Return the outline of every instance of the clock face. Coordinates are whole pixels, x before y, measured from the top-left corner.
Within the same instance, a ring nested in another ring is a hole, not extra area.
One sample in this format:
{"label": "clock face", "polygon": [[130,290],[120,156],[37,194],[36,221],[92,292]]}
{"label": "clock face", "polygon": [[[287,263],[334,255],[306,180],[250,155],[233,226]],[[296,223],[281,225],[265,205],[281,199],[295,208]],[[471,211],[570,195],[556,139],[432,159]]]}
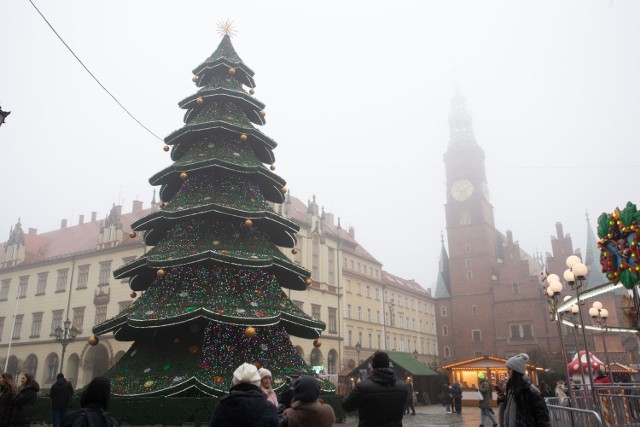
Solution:
{"label": "clock face", "polygon": [[463,179],[454,182],[451,187],[451,194],[454,199],[458,201],[463,201],[469,198],[472,194],[474,190],[473,184],[469,180]]}

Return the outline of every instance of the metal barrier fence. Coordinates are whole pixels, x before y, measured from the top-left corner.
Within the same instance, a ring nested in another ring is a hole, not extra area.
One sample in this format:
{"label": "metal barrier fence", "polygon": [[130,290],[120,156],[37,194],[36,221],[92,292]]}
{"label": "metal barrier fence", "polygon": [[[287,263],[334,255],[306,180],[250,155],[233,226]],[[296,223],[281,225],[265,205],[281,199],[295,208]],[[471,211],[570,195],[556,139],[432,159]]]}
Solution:
{"label": "metal barrier fence", "polygon": [[551,425],[553,427],[603,427],[604,425],[600,416],[596,411],[562,406],[558,406],[549,404],[548,407],[550,415]]}

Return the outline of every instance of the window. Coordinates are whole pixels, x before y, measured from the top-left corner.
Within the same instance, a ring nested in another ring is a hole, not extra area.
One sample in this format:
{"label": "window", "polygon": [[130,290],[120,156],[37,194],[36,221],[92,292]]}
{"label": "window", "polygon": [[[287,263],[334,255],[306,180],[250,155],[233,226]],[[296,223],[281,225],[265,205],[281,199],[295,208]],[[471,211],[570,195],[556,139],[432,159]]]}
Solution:
{"label": "window", "polygon": [[343,267],[348,267],[348,261],[346,257],[344,257],[343,260]]}
{"label": "window", "polygon": [[481,330],[472,330],[472,341],[475,342],[481,342],[482,340]]}
{"label": "window", "polygon": [[444,346],[443,353],[444,353],[444,357],[450,357],[450,350],[449,346]]}
{"label": "window", "polygon": [[382,348],[382,341],[381,336],[382,335],[378,334],[377,335],[378,348]]}
{"label": "window", "polygon": [[447,325],[443,325],[442,330],[442,335],[444,336],[448,336],[448,327]]}
{"label": "window", "polygon": [[36,295],[44,295],[45,293],[47,280],[48,276],[48,272],[38,273],[37,287],[36,291]]}
{"label": "window", "polygon": [[476,305],[472,305],[471,310],[472,308],[472,314],[475,315],[477,314],[477,307]]}
{"label": "window", "polygon": [[369,307],[367,310],[367,321],[370,322],[371,322],[372,317],[371,316],[371,310]]}
{"label": "window", "polygon": [[55,354],[51,354],[49,358],[48,357],[49,362],[47,365],[47,375],[46,382],[51,383],[57,380],[56,379],[56,378],[58,371],[59,360],[57,355]]}
{"label": "window", "polygon": [[470,268],[471,266],[471,258],[465,258],[465,267],[466,267]]}
{"label": "window", "polygon": [[447,315],[447,310],[446,306],[441,306],[440,310],[441,312],[441,317],[446,317]]}
{"label": "window", "polygon": [[370,294],[370,286],[367,285],[366,288],[366,295],[369,299],[371,295]]}
{"label": "window", "polygon": [[61,292],[65,292],[68,273],[68,268],[64,269],[60,269],[58,271],[57,270],[58,274],[56,285],[56,291],[57,293]]}
{"label": "window", "polygon": [[303,311],[303,305],[304,305],[303,301],[301,301],[293,300],[293,302],[296,306],[299,309]]}
{"label": "window", "polygon": [[97,307],[96,305],[95,324],[97,325],[105,321],[106,320],[107,312],[107,305],[98,305]]}
{"label": "window", "polygon": [[467,280],[471,280],[473,276],[472,275],[472,271],[466,271],[466,278]]}
{"label": "window", "polygon": [[358,332],[358,344],[359,342],[362,346],[363,340],[363,332]]}
{"label": "window", "polygon": [[130,299],[129,301],[125,301],[121,302],[118,303],[119,311],[119,313],[121,313],[129,307],[132,303],[132,302]]}
{"label": "window", "polygon": [[362,307],[360,306],[358,306],[358,311],[357,309],[358,315],[358,320],[362,320]]}
{"label": "window", "polygon": [[20,339],[21,331],[23,320],[23,314],[21,314],[15,316],[15,322],[12,335],[12,339]]}
{"label": "window", "polygon": [[319,280],[319,261],[320,243],[318,235],[313,235],[312,240],[312,279]]}
{"label": "window", "polygon": [[28,280],[29,276],[28,275],[26,276],[22,276],[19,278],[18,297],[21,298],[26,298],[27,294]]}
{"label": "window", "polygon": [[[127,256],[129,257],[125,257],[122,259],[124,265],[128,264],[132,262],[136,259],[136,256]],[[127,283],[129,282],[129,278],[123,278],[121,281],[121,283]],[[300,253],[298,250],[298,255],[295,256],[299,256],[299,252]]]}
{"label": "window", "polygon": [[372,335],[371,333],[368,333],[368,348],[373,348]]}
{"label": "window", "polygon": [[404,316],[401,314],[400,313],[398,320],[399,320],[398,325],[399,328],[403,328],[404,326]]}
{"label": "window", "polygon": [[73,318],[72,322],[73,326],[75,326],[78,331],[82,331],[83,327],[84,319],[85,307],[76,307],[78,308],[73,308]]}
{"label": "window", "polygon": [[351,318],[351,312],[352,314],[351,308],[351,304],[347,304],[347,316],[345,317],[350,318]]}
{"label": "window", "polygon": [[348,331],[347,344],[348,347],[352,346],[352,331]]}
{"label": "window", "polygon": [[30,337],[39,337],[42,325],[43,312],[39,312],[37,313],[33,313],[31,333]]}
{"label": "window", "polygon": [[522,339],[533,338],[532,327],[531,323],[522,323],[520,324],[511,324],[510,327],[511,335],[511,339]]}
{"label": "window", "polygon": [[395,351],[398,348],[397,343],[397,337],[394,337],[393,340],[393,349],[391,349]]}
{"label": "window", "polygon": [[376,313],[376,320],[379,325],[381,322],[381,314],[380,310],[377,310]]}
{"label": "window", "polygon": [[512,284],[512,294],[519,294],[520,292],[519,284],[515,282],[513,283]]}
{"label": "window", "polygon": [[338,309],[329,307],[328,310],[328,325],[329,333],[337,333],[337,310]]}
{"label": "window", "polygon": [[465,244],[464,246],[464,250],[467,254],[471,252],[471,245],[469,244]]}
{"label": "window", "polygon": [[83,265],[79,266],[78,276],[77,289],[83,289],[87,288],[88,282],[89,273],[89,269],[90,265]]}
{"label": "window", "polygon": [[380,293],[378,288],[375,288],[375,293],[374,291],[375,298],[376,300],[380,300]]}
{"label": "window", "polygon": [[1,340],[3,330],[4,328],[5,317],[0,317],[0,338]]}
{"label": "window", "polygon": [[7,300],[8,298],[9,291],[10,287],[10,283],[11,279],[3,279],[2,282],[0,289],[0,300]]}
{"label": "window", "polygon": [[312,312],[312,318],[319,320],[321,320],[321,306],[316,304],[311,304]]}
{"label": "window", "polygon": [[100,262],[99,281],[98,286],[105,286],[109,285],[109,283],[111,275],[111,268],[112,260],[108,261]]}
{"label": "window", "polygon": [[405,340],[402,338],[401,337],[400,344],[400,351],[405,351]]}
{"label": "window", "polygon": [[50,336],[55,336],[55,332],[57,327],[63,328],[62,327],[62,322],[63,310],[54,310],[52,313],[52,318],[51,331]]}
{"label": "window", "polygon": [[335,282],[335,250],[332,248],[328,248],[328,283],[330,284],[334,284]]}

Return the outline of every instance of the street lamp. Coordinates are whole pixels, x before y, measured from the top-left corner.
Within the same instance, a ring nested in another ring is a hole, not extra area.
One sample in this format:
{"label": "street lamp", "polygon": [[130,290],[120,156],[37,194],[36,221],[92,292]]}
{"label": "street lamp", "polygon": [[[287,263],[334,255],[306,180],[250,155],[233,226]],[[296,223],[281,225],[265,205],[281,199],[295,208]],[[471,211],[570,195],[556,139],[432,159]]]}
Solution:
{"label": "street lamp", "polygon": [[418,349],[414,349],[413,354],[415,356],[413,357],[417,359],[418,358],[418,354],[419,354],[417,350]]}
{"label": "street lamp", "polygon": [[75,326],[71,326],[71,322],[68,318],[64,322],[64,329],[59,325],[55,328],[54,333],[55,338],[62,346],[61,360],[60,367],[60,372],[63,372],[63,366],[66,349],[67,345],[75,340],[78,333],[79,332]]}
{"label": "street lamp", "polygon": [[589,309],[589,313],[593,321],[598,325],[601,330],[602,334],[603,347],[605,355],[605,361],[607,365],[608,374],[612,383],[613,381],[608,354],[606,343],[605,334],[607,330],[606,323],[608,316],[608,309],[603,308],[603,304],[599,301],[594,301],[591,308]]}
{"label": "street lamp", "polygon": [[591,393],[594,402],[596,402],[593,384],[593,375],[590,355],[589,352],[585,326],[582,311],[579,306],[583,303],[580,300],[580,290],[586,283],[586,276],[588,272],[587,266],[583,264],[578,256],[572,255],[566,259],[566,266],[569,268],[564,272],[563,277],[569,285],[576,293],[577,303],[585,349],[585,354],[587,362]]}
{"label": "street lamp", "polygon": [[[555,321],[557,326],[558,331],[563,362],[565,368],[566,384],[570,384],[570,378],[566,351],[564,343],[562,327],[563,313],[558,313],[559,300],[558,302],[563,286],[557,274],[551,274],[547,276],[546,280],[548,284],[547,291],[549,298],[550,307],[552,311],[551,321]],[[567,298],[565,297],[565,302]]]}
{"label": "street lamp", "polygon": [[359,340],[355,346],[355,347],[357,354],[357,365],[361,364],[360,363],[360,352],[362,348],[360,341]]}

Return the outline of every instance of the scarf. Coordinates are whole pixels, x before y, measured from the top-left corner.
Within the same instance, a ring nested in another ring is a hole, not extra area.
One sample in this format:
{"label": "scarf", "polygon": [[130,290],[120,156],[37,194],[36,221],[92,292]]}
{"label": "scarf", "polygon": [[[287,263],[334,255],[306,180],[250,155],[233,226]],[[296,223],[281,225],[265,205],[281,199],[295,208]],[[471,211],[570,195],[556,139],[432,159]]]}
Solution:
{"label": "scarf", "polygon": [[507,394],[507,398],[505,407],[504,418],[504,427],[516,427],[516,416],[517,406],[515,402],[514,395],[513,391],[510,390]]}

